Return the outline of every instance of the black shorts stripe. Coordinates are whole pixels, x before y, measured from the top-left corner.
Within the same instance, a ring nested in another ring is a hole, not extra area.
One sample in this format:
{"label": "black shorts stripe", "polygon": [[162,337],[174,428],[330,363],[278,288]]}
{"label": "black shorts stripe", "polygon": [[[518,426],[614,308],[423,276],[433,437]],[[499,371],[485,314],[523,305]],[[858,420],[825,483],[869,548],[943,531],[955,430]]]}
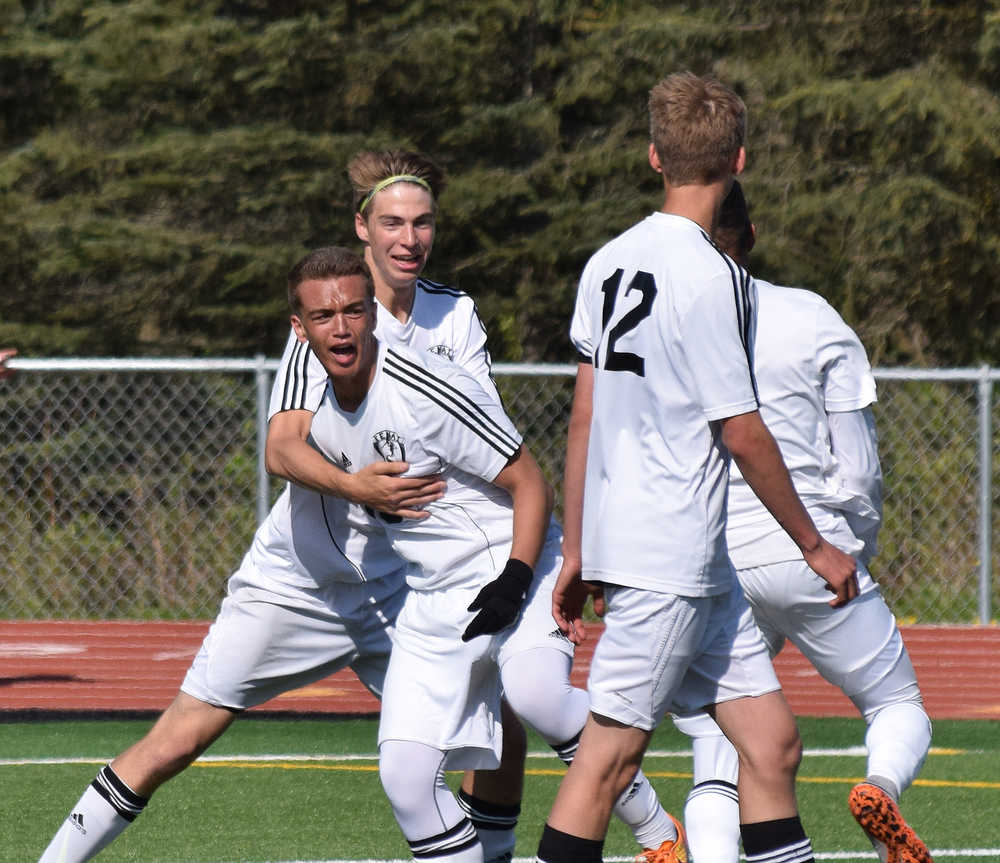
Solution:
{"label": "black shorts stripe", "polygon": [[423,367],[405,359],[390,349],[386,351],[384,369],[385,373],[424,395],[482,438],[487,443],[508,459],[520,449],[520,443],[506,431],[479,406],[457,388],[437,377]]}

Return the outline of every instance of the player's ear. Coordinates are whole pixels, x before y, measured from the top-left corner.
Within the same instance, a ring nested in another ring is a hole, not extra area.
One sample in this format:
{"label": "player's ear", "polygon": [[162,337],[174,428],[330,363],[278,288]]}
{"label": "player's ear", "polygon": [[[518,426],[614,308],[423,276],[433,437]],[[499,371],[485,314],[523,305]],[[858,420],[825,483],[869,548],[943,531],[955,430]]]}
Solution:
{"label": "player's ear", "polygon": [[662,173],[662,166],[654,144],[651,141],[648,148],[648,159],[651,166],[656,173]]}
{"label": "player's ear", "polygon": [[745,148],[741,146],[734,158],[732,164],[732,172],[734,176],[741,174],[744,170],[746,165],[746,152]]}
{"label": "player's ear", "polygon": [[307,342],[308,338],[305,329],[301,320],[297,315],[293,314],[290,319],[292,327],[297,337],[300,342]]}
{"label": "player's ear", "polygon": [[356,234],[362,242],[368,244],[369,242],[369,235],[366,221],[362,213],[355,213],[355,226]]}

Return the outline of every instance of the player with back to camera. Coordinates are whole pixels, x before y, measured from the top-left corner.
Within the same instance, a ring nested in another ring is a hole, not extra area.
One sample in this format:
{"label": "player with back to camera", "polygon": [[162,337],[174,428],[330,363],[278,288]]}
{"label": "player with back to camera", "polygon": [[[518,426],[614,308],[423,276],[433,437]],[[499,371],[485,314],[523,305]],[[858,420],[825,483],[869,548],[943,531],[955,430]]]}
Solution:
{"label": "player with back to camera", "polygon": [[[752,323],[752,286],[747,273],[718,251],[709,238],[723,200],[745,161],[746,107],[733,91],[713,79],[683,73],[662,80],[650,90],[651,166],[663,175],[663,207],[604,246],[586,263],[570,331],[580,357],[568,438],[564,490],[566,560],[553,596],[553,615],[572,639],[583,639],[581,609],[589,592],[581,576],[600,590],[606,623],[592,660],[588,685],[591,712],[575,758],[562,782],[539,843],[537,859],[543,863],[598,863],[612,804],[638,767],[652,732],[667,711],[708,709],[737,749],[740,767],[740,829],[748,862],[807,863],[814,856],[798,814],[794,783],[802,748],[797,729],[726,552],[724,531],[727,469],[731,457],[841,605],[858,594],[854,560],[823,539],[798,498],[775,443],[761,419],[748,354]],[[682,833],[647,859],[668,863],[688,860]]]}
{"label": "player with back to camera", "polygon": [[[734,468],[730,471],[727,542],[738,576],[772,656],[778,653],[787,637],[827,680],[845,693],[866,720],[867,779],[850,790],[849,808],[875,847],[882,863],[931,863],[931,854],[900,813],[896,802],[917,776],[931,744],[931,728],[911,662],[895,620],[866,566],[874,554],[881,517],[882,478],[871,406],[876,397],[875,384],[862,343],[831,306],[813,292],[776,286],[755,277],[758,301],[753,360],[762,416],[777,441],[797,490],[817,527],[841,549],[858,557],[859,596],[844,608],[833,608],[798,550]],[[695,782],[684,809],[689,845],[694,862],[738,863],[739,845],[736,752],[707,713],[674,717],[678,728],[693,737]],[[742,190],[736,181],[724,203],[713,238],[723,251],[745,268],[756,237]]]}
{"label": "player with back to camera", "polygon": [[[421,277],[433,245],[437,199],[444,185],[440,170],[425,155],[400,151],[371,151],[358,154],[347,167],[355,202],[355,227],[374,281],[377,339],[393,346],[405,346],[445,357],[463,366],[489,395],[498,401],[484,329],[471,298],[463,292]],[[508,859],[512,855],[521,796],[524,743],[508,754],[511,721],[507,703],[545,739],[565,762],[571,760],[588,712],[586,692],[569,684],[573,647],[561,636],[547,613],[530,619],[539,625],[538,639],[522,651],[506,653],[503,674],[504,743],[503,766],[499,774],[479,770],[464,777],[458,800],[480,833],[488,861]],[[404,517],[425,516],[419,507],[439,497],[441,483],[417,487],[421,497],[405,500],[408,490],[382,504],[355,496],[354,484],[365,480],[385,486],[425,483],[422,479],[398,476],[409,467],[404,461],[378,462],[348,473],[324,458],[307,444],[313,416],[326,390],[327,372],[306,343],[291,333],[272,392],[267,452],[269,471],[326,494],[358,500],[373,509]],[[659,843],[670,823],[647,779],[640,773],[615,806],[615,813],[627,824],[641,846]]]}

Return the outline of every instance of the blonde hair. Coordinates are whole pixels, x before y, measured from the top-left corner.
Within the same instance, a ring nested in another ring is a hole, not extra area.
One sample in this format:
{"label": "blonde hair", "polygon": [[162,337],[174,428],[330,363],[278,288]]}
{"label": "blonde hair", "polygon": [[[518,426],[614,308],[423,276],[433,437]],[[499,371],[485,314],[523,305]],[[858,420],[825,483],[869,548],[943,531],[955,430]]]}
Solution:
{"label": "blonde hair", "polygon": [[714,182],[730,174],[732,160],[744,144],[746,133],[746,107],[736,93],[715,79],[684,72],[669,76],[654,86],[649,95],[650,135],[665,178],[672,186]]}
{"label": "blonde hair", "polygon": [[354,156],[347,166],[347,173],[353,189],[353,204],[355,211],[360,212],[376,191],[379,184],[396,177],[400,181],[415,182],[427,189],[435,202],[445,186],[443,171],[428,157],[420,153],[400,150],[364,151]]}

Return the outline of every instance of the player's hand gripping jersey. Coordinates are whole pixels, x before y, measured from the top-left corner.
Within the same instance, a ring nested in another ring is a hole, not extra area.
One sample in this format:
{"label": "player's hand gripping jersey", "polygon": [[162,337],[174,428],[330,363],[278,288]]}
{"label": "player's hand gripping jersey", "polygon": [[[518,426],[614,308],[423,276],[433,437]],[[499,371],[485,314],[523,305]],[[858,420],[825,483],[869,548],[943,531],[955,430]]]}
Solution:
{"label": "player's hand gripping jersey", "polygon": [[[312,422],[312,438],[321,451],[345,470],[355,471],[378,460],[409,462],[412,477],[439,472],[447,483],[444,497],[425,507],[432,514],[425,520],[401,520],[374,514],[373,529],[384,529],[400,557],[420,565],[420,573],[411,569],[407,579],[411,587],[422,590],[486,583],[504,568],[510,555],[513,523],[510,495],[491,482],[518,450],[522,439],[493,394],[486,392],[466,370],[439,357],[379,343],[378,368],[366,399],[355,412],[342,411],[330,386]],[[559,532],[552,523],[547,544],[558,546]]]}
{"label": "player's hand gripping jersey", "polygon": [[713,421],[758,409],[748,355],[751,334],[752,284],[747,274],[718,250],[698,225],[682,217],[656,212],[603,247],[589,261],[582,275],[570,335],[582,358],[594,365],[593,417],[589,443],[583,519],[583,578],[684,595],[708,595],[729,590],[733,577],[723,535],[728,459]]}

